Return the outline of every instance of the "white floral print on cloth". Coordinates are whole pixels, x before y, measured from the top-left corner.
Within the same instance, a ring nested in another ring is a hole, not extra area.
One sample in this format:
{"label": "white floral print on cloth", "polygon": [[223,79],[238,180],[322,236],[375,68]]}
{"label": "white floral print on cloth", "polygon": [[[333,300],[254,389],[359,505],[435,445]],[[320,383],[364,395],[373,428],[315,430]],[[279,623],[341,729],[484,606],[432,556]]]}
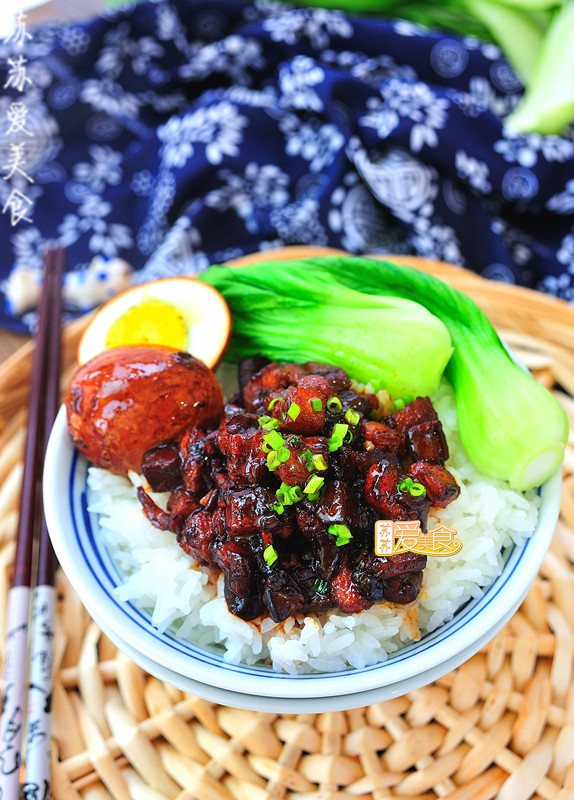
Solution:
{"label": "white floral print on cloth", "polygon": [[[117,11],[89,24],[37,28],[25,51],[31,83],[21,93],[7,87],[0,98],[0,156],[6,165],[10,146],[8,107],[20,102],[32,135],[26,137],[31,221],[12,226],[9,215],[0,213],[0,234],[6,245],[1,277],[5,282],[12,267],[38,269],[44,244],[55,239],[68,248],[68,268],[82,272],[95,256],[124,259],[134,266],[139,281],[180,273],[195,274],[213,262],[287,244],[330,245],[358,253],[414,253],[463,265],[491,278],[527,285],[574,300],[574,128],[558,136],[519,136],[504,128],[504,118],[515,107],[523,88],[495,45],[470,37],[427,31],[411,23],[352,17],[335,10],[292,8],[272,0],[158,0]],[[33,317],[15,318],[0,307],[0,324],[23,330]],[[7,43],[0,44],[0,79],[5,85],[7,59],[14,55]],[[7,203],[8,181],[1,180],[0,203]]]}

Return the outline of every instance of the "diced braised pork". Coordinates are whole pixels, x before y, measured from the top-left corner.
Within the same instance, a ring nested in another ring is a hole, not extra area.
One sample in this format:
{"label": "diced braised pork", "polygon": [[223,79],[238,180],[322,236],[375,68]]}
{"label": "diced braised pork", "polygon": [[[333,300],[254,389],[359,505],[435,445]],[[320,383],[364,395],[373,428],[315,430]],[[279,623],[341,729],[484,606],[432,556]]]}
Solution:
{"label": "diced braised pork", "polygon": [[383,593],[383,598],[388,601],[399,604],[407,604],[413,602],[418,596],[422,582],[423,574],[421,570],[417,572],[409,572],[398,575],[385,582],[385,589]]}
{"label": "diced braised pork", "polygon": [[376,448],[386,453],[398,453],[403,441],[403,437],[399,431],[382,422],[370,421],[363,421],[361,430],[364,442],[365,450],[369,449],[367,445],[370,443]]}
{"label": "diced braised pork", "polygon": [[358,613],[381,601],[406,604],[417,598],[427,557],[410,552],[380,558],[374,554],[374,526],[376,519],[418,520],[425,531],[430,506],[443,507],[458,496],[459,486],[444,465],[449,452],[441,425],[429,397],[420,397],[380,421],[377,396],[355,393],[345,372],[331,365],[262,363],[262,359],[248,359],[239,366],[240,392],[225,408],[219,426],[207,432],[190,427],[177,443],[167,442],[152,449],[144,456],[144,472],[153,490],[172,492],[164,512],[143,489],[137,490],[145,513],[154,526],[175,533],[182,549],[202,566],[223,574],[228,610],[247,621],[268,613],[277,623],[291,616],[337,608],[346,613]]}
{"label": "diced braised pork", "polygon": [[442,427],[440,421],[437,420],[420,423],[407,429],[407,438],[408,456],[414,461],[424,460],[439,465],[443,465],[448,458],[448,448]]}
{"label": "diced braised pork", "polygon": [[221,569],[224,575],[224,588],[226,602],[230,612],[245,620],[250,620],[260,615],[264,609],[260,588],[261,584],[260,574],[257,568],[255,556],[252,549],[247,541],[238,539],[225,542],[218,546],[214,555],[215,562]]}
{"label": "diced braised pork", "polygon": [[215,568],[213,545],[224,540],[224,512],[220,511],[211,512],[200,509],[190,515],[177,537],[178,543],[186,553],[194,558],[200,565]]}
{"label": "diced braised pork", "polygon": [[176,534],[180,531],[189,515],[201,505],[198,498],[183,488],[176,489],[169,499],[166,511],[159,507],[143,488],[139,486],[137,493],[145,514],[152,525],[161,530],[169,530]]}
{"label": "diced braised pork", "polygon": [[277,504],[277,498],[271,489],[259,487],[253,487],[228,493],[226,500],[226,527],[228,535],[233,538],[250,536],[256,533],[262,533],[266,531],[282,538],[288,537],[292,532],[290,517],[286,514],[279,515],[272,507]]}
{"label": "diced braised pork", "polygon": [[410,466],[408,472],[413,479],[425,487],[428,499],[431,505],[444,508],[458,497],[460,493],[460,489],[453,475],[443,466],[422,461],[418,461]]}
{"label": "diced braised pork", "polygon": [[219,428],[217,439],[217,445],[222,454],[227,458],[227,472],[231,481],[239,485],[253,485],[262,483],[267,474],[266,461],[266,454],[262,451],[263,434],[257,423],[257,417],[233,406],[225,406],[224,415]]}
{"label": "diced braised pork", "polygon": [[425,422],[434,421],[438,420],[436,412],[429,397],[418,397],[403,408],[393,413],[391,419],[395,427],[403,434],[407,429]]}
{"label": "diced braised pork", "polygon": [[146,451],[142,458],[142,471],[153,492],[160,492],[173,491],[183,483],[179,448],[176,443],[165,443]]}
{"label": "diced braised pork", "polygon": [[301,611],[306,606],[306,597],[295,577],[289,570],[282,572],[274,572],[268,576],[263,593],[264,602],[274,622],[282,622],[290,616]]}
{"label": "diced braised pork", "polygon": [[278,466],[275,471],[277,478],[290,486],[301,485],[305,484],[313,472],[317,472],[317,468],[313,460],[313,456],[321,456],[325,467],[320,472],[324,472],[327,467],[329,460],[328,442],[326,438],[317,436],[317,437],[288,436],[285,441],[285,446],[289,452],[289,459]]}
{"label": "diced braised pork", "polygon": [[331,589],[334,598],[339,608],[346,613],[359,613],[371,607],[374,603],[366,599],[361,593],[357,584],[353,579],[351,567],[345,563],[337,573],[333,579],[331,585]]}

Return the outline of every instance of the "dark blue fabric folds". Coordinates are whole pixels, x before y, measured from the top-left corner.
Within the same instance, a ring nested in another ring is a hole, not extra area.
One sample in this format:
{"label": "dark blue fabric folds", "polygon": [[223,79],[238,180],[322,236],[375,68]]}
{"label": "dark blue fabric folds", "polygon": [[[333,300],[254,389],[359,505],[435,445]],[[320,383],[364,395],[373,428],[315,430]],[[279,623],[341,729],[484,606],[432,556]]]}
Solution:
{"label": "dark blue fabric folds", "polygon": [[[532,286],[571,300],[574,296],[574,128],[562,136],[514,135],[502,125],[523,89],[496,46],[473,39],[423,31],[409,23],[353,18],[336,11],[292,8],[267,0],[247,4],[233,0],[175,0],[139,5],[88,24],[38,29],[24,47],[31,82],[21,94],[7,87],[0,95],[1,116],[15,100],[29,107],[28,167],[34,182],[26,191],[34,202],[29,221],[11,225],[9,212],[0,215],[3,278],[15,264],[38,267],[43,243],[57,239],[68,248],[68,269],[83,270],[95,254],[126,259],[143,279],[198,271],[210,263],[286,244],[330,245],[358,253],[413,253],[450,261],[492,278]],[[0,56],[5,84],[10,45],[4,44]],[[7,202],[11,182],[0,181],[2,206]],[[16,328],[20,323],[4,312],[0,322]]]}

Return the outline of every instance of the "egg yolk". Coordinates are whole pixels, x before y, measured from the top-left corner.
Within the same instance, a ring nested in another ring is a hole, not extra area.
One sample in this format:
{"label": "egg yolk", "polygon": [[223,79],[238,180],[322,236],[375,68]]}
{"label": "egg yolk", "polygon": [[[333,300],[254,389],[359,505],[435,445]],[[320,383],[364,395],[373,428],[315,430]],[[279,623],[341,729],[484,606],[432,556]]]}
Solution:
{"label": "egg yolk", "polygon": [[184,318],[181,312],[173,306],[160,300],[150,299],[129,309],[111,325],[106,335],[105,346],[109,348],[132,344],[151,345],[163,345],[170,346],[179,350],[188,350],[187,330]]}

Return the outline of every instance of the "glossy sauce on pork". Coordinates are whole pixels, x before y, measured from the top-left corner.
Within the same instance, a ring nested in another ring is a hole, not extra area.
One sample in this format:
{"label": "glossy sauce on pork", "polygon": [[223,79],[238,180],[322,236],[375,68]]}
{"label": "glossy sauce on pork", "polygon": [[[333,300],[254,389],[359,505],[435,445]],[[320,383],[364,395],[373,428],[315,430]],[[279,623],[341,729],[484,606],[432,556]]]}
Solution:
{"label": "glossy sauce on pork", "polygon": [[[154,526],[174,532],[181,547],[204,567],[223,574],[226,600],[230,611],[247,621],[268,613],[277,623],[296,613],[319,612],[334,608],[354,614],[384,600],[405,605],[417,598],[427,557],[409,552],[383,558],[374,554],[374,526],[377,519],[418,520],[425,531],[430,506],[444,507],[459,495],[459,486],[445,467],[449,447],[429,397],[420,397],[382,419],[377,396],[355,392],[346,373],[336,367],[313,363],[281,365],[250,359],[239,365],[240,393],[225,407],[219,426],[207,431],[192,427],[178,440],[161,444],[144,453],[142,469],[153,491],[171,491],[166,512],[158,507],[142,488],[137,491],[145,512]],[[419,491],[408,491],[414,482]]]}

